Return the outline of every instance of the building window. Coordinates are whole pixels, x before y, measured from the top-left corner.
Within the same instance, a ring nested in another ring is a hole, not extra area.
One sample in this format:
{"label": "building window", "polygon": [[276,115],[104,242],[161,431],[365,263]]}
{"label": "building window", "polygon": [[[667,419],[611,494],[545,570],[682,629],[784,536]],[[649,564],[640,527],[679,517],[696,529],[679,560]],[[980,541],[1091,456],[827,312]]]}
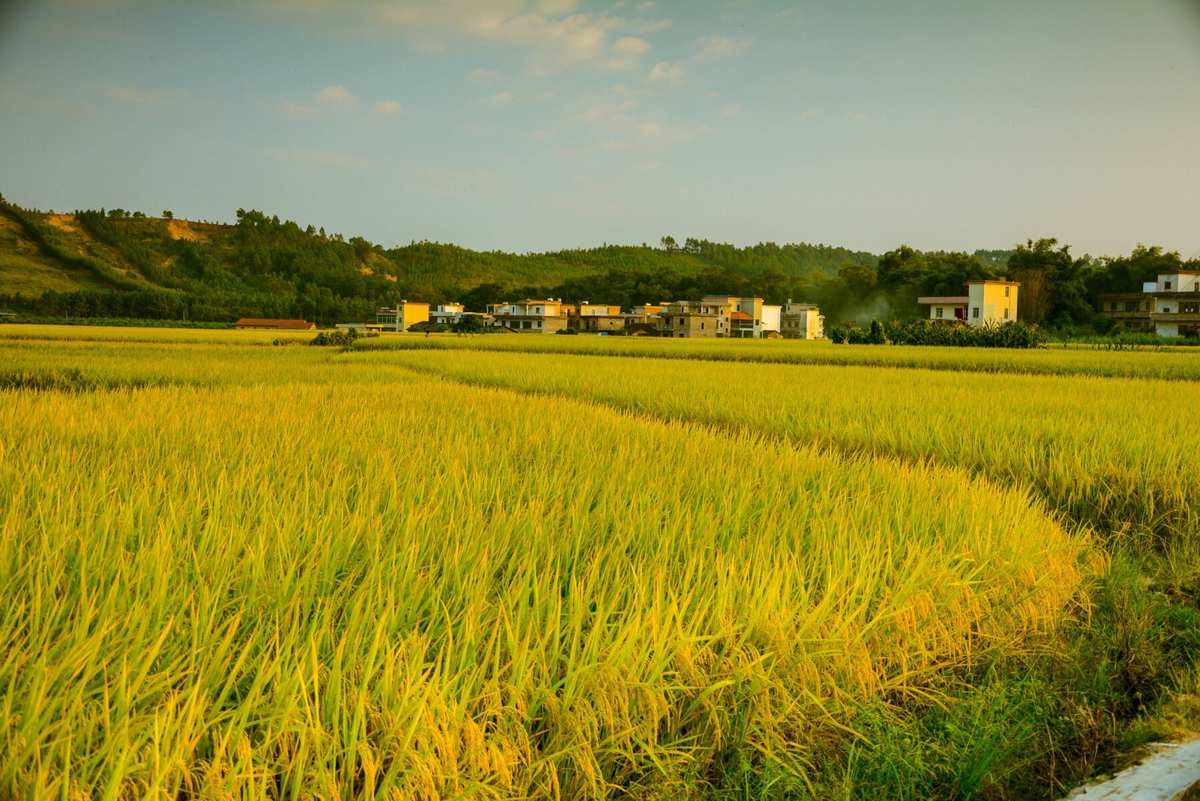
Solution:
{"label": "building window", "polygon": [[935,316],[939,319],[943,317],[944,311],[942,307],[935,307]]}
{"label": "building window", "polygon": [[1004,310],[1004,319],[1007,319],[1006,320],[1010,318],[1010,310],[1006,307]]}
{"label": "building window", "polygon": [[1010,288],[1009,286],[1005,286],[1004,290],[1004,294],[1006,298],[1010,297]]}
{"label": "building window", "polygon": [[978,319],[980,315],[980,311],[979,307],[972,307],[971,313],[973,318]]}
{"label": "building window", "polygon": [[1164,289],[1169,292],[1172,288],[1172,282],[1168,280],[1164,282]]}

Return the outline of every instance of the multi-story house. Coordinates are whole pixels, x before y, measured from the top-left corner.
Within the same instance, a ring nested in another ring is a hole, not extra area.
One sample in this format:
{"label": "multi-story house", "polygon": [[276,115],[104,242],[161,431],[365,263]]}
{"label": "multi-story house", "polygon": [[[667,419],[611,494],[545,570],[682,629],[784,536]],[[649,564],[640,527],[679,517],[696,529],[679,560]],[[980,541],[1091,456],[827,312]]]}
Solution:
{"label": "multi-story house", "polygon": [[823,327],[824,319],[817,306],[805,303],[795,303],[790,298],[783,308],[781,319],[781,333],[784,338],[801,339],[821,339],[824,335]]}
{"label": "multi-story house", "polygon": [[401,332],[409,330],[412,326],[429,320],[429,304],[403,300],[396,306],[377,309],[375,324],[366,326],[368,329],[375,330]]}
{"label": "multi-story house", "polygon": [[740,297],[724,295],[710,295],[703,298],[702,303],[715,306],[720,306],[725,309],[730,321],[729,330],[718,335],[745,338],[758,338],[780,334],[781,318],[781,306],[765,304],[761,297]]}
{"label": "multi-story house", "polygon": [[1144,293],[1108,293],[1097,296],[1097,310],[1103,315],[1128,330],[1139,331],[1153,331],[1155,326],[1151,316],[1154,309],[1154,296],[1148,293],[1157,291],[1157,282],[1148,282],[1144,287]]}
{"label": "multi-story house", "polygon": [[626,317],[621,314],[620,305],[594,304],[583,300],[578,306],[576,310],[569,318],[569,325],[572,329],[584,332],[594,333],[624,330],[626,326]]}
{"label": "multi-story house", "polygon": [[494,304],[489,307],[489,311],[494,317],[497,324],[516,332],[539,333],[553,333],[568,327],[568,315],[574,310],[574,306],[564,303],[559,299],[548,299],[542,300],[528,299],[519,302]]}
{"label": "multi-story house", "polygon": [[439,324],[452,325],[459,323],[461,321],[465,311],[463,304],[459,303],[447,303],[440,304],[434,309],[429,312],[429,318],[431,322]]}
{"label": "multi-story house", "polygon": [[949,321],[959,320],[973,326],[1010,322],[1017,320],[1017,300],[1020,283],[1002,279],[973,280],[966,283],[967,294],[963,296],[924,296],[917,299],[918,304],[930,306],[929,319]]}
{"label": "multi-story house", "polygon": [[1144,284],[1145,293],[1153,297],[1153,307],[1150,316],[1157,334],[1166,337],[1193,336],[1200,335],[1200,270],[1184,270],[1173,273],[1158,275],[1156,282]]}
{"label": "multi-story house", "polygon": [[706,300],[701,302],[687,301],[673,301],[658,315],[658,329],[661,336],[674,337],[724,337],[729,335],[731,313],[728,305],[721,303],[710,303]]}

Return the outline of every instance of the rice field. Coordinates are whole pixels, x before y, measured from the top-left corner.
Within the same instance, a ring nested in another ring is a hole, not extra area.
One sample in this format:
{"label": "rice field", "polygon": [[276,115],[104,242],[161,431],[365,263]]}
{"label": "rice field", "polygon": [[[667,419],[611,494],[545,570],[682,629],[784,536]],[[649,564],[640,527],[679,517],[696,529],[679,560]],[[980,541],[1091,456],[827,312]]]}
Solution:
{"label": "rice field", "polygon": [[[1130,697],[1124,681],[1144,676],[1136,624],[1110,626],[1112,613],[1149,603],[1142,574],[1117,584],[1123,541],[1147,552],[1195,538],[1195,456],[1179,432],[1179,409],[1196,407],[1198,385],[1180,380],[744,362],[692,354],[669,359],[468,350],[467,343],[404,351],[274,347],[248,332],[98,331],[0,327],[0,798],[135,799],[634,799],[1030,797],[1051,797],[1104,756],[1083,756],[1082,732],[1117,730],[1107,706]],[[1190,630],[1183,611],[1162,622],[1151,604],[1152,634]],[[1172,638],[1151,655],[1183,668]]]}

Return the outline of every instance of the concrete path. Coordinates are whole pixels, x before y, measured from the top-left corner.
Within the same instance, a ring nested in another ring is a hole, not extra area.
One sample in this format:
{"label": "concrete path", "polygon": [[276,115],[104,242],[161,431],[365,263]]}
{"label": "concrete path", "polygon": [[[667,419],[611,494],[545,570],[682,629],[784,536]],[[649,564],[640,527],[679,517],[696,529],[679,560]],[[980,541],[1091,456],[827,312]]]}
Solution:
{"label": "concrete path", "polygon": [[1151,753],[1138,764],[1121,772],[1109,780],[1076,789],[1067,796],[1068,801],[1172,801],[1190,787],[1200,782],[1200,739],[1184,743],[1165,743],[1151,746]]}

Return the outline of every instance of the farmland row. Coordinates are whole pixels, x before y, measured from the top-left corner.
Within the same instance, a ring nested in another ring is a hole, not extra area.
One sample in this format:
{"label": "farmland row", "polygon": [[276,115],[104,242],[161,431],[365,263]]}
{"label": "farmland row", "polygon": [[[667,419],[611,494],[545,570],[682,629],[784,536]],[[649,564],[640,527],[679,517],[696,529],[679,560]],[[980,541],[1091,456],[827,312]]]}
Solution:
{"label": "farmland row", "polygon": [[1200,353],[1186,348],[1146,350],[1110,351],[1091,348],[1050,348],[1027,350],[919,346],[835,345],[831,343],[789,340],[677,339],[626,337],[509,335],[447,336],[426,338],[399,335],[359,341],[357,348],[375,350],[460,349],[568,355],[593,355],[747,363],[912,368],[977,373],[1009,373],[1039,375],[1074,375],[1200,381]]}
{"label": "farmland row", "polygon": [[565,360],[546,355],[441,350],[361,354],[347,357],[355,366],[396,364],[467,382],[588,400],[672,420],[688,420],[856,453],[934,462],[969,469],[1004,483],[1030,487],[1071,518],[1101,528],[1116,539],[1132,538],[1194,553],[1200,538],[1200,462],[1187,410],[1200,408],[1200,387],[1194,383],[1043,376],[979,375],[907,369],[732,364],[581,357]]}
{"label": "farmland row", "polygon": [[[778,765],[802,782],[844,746],[857,710],[872,704],[953,706],[951,676],[1039,649],[1068,615],[1087,575],[1088,540],[1065,530],[1020,490],[998,488],[959,470],[829,454],[744,433],[720,433],[689,423],[641,419],[596,405],[465,386],[387,365],[330,364],[310,349],[259,351],[284,363],[246,387],[248,362],[227,364],[230,384],[111,392],[0,392],[0,716],[0,793],[18,797],[187,797],[602,798],[616,791],[676,798],[725,784],[732,764]],[[138,369],[202,376],[191,353],[161,351]]]}
{"label": "farmland row", "polygon": [[[1023,351],[971,348],[848,345],[790,340],[672,339],[632,337],[501,335],[452,336],[439,334],[428,338],[410,334],[388,334],[359,342],[357,348],[368,350],[459,349],[495,351],[774,364],[872,366],[969,372],[1147,378],[1163,380],[1200,381],[1200,352],[1186,348],[1121,351],[1056,347]],[[198,348],[217,345],[236,346],[268,346],[276,340],[300,343],[314,338],[311,332],[244,331],[201,329],[141,329],[79,326],[7,325],[0,327],[0,343],[139,343]]]}

